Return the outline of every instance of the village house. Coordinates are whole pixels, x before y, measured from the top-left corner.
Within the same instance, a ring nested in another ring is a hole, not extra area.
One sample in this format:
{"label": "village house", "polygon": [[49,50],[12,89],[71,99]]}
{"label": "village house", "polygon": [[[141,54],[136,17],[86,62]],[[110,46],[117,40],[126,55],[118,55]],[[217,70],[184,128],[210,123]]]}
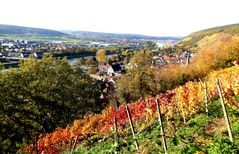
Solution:
{"label": "village house", "polygon": [[123,75],[121,74],[125,71],[124,70],[120,64],[115,62],[111,62],[109,63],[99,63],[98,67],[99,71],[98,74],[101,76],[118,76]]}
{"label": "village house", "polygon": [[123,70],[121,66],[119,65],[121,64],[115,63],[114,64],[110,64],[110,65],[107,71],[107,75],[110,76],[118,76],[122,75]]}
{"label": "village house", "polygon": [[170,63],[179,63],[179,61],[177,57],[174,57],[164,56],[162,57],[165,62]]}
{"label": "village house", "polygon": [[165,64],[166,62],[163,58],[162,56],[153,56],[152,61],[152,65],[155,66],[161,66]]}
{"label": "village house", "polygon": [[2,56],[4,57],[8,57],[9,55],[9,51],[5,50],[2,51]]}
{"label": "village house", "polygon": [[29,52],[22,52],[20,55],[21,58],[28,58],[29,57],[31,53]]}
{"label": "village house", "polygon": [[44,53],[42,52],[34,52],[34,54],[33,54],[36,59],[41,59],[43,57]]}

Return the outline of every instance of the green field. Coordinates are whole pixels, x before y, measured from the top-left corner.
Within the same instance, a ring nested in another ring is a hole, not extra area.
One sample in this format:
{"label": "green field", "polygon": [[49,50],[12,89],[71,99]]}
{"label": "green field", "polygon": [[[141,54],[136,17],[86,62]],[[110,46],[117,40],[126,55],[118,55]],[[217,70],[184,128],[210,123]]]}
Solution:
{"label": "green field", "polygon": [[0,35],[0,39],[4,39],[17,40],[21,40],[38,41],[59,41],[66,42],[75,43],[86,44],[90,42],[89,40],[83,40],[75,39],[64,36],[27,36],[11,35]]}

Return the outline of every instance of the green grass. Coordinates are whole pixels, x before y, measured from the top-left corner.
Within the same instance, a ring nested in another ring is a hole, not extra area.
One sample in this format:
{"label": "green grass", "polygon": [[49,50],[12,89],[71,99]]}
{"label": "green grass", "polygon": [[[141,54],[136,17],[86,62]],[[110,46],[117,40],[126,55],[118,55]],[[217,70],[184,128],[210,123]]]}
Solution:
{"label": "green grass", "polygon": [[[226,153],[235,154],[239,153],[239,112],[236,111],[228,107],[227,110],[232,129],[234,141],[233,145],[229,140],[224,122],[223,114],[219,100],[214,100],[209,106],[209,116],[202,112],[189,119],[185,125],[182,121],[175,121],[176,129],[174,133],[173,133],[170,125],[166,126],[166,121],[164,120],[168,149],[168,153],[191,154],[195,153],[222,154]],[[101,138],[98,136],[94,136],[90,138],[86,139],[75,149],[75,153],[85,154],[112,153],[116,151],[119,153],[164,153],[163,147],[161,141],[160,129],[157,122],[140,132],[136,133],[137,139],[139,146],[140,150],[136,151],[133,138],[129,129],[127,134],[119,136],[118,144],[115,143],[114,138],[114,134],[109,135],[109,137]],[[65,153],[71,153],[66,151]]]}

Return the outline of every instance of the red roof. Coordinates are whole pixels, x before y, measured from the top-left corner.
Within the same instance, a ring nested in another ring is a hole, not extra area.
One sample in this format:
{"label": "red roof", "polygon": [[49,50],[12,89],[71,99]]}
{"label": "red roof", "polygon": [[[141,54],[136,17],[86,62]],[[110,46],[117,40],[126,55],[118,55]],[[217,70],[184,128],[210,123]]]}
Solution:
{"label": "red roof", "polygon": [[167,61],[177,61],[178,59],[179,58],[175,57],[164,56],[163,58]]}

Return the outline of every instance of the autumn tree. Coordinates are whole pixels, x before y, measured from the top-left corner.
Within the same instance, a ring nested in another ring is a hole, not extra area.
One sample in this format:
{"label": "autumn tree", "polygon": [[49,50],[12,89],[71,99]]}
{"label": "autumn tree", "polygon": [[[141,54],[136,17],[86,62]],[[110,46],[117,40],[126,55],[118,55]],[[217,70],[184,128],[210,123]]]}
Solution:
{"label": "autumn tree", "polygon": [[103,49],[99,49],[101,50],[98,50],[96,54],[96,58],[98,62],[106,62],[107,61],[106,56],[106,51]]}

